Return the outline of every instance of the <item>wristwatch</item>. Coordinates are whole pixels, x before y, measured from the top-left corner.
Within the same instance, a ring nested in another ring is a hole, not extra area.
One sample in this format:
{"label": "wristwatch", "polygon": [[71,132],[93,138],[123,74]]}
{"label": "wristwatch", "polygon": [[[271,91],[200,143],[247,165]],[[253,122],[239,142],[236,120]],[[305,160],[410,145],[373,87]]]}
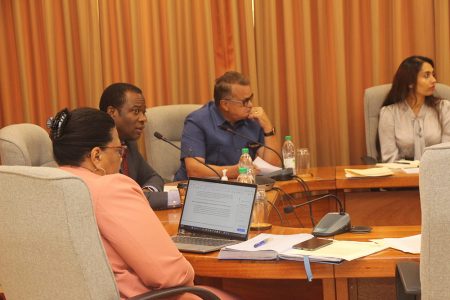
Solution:
{"label": "wristwatch", "polygon": [[274,136],[276,133],[276,131],[274,127],[268,132],[264,132],[264,136],[268,137],[269,136]]}

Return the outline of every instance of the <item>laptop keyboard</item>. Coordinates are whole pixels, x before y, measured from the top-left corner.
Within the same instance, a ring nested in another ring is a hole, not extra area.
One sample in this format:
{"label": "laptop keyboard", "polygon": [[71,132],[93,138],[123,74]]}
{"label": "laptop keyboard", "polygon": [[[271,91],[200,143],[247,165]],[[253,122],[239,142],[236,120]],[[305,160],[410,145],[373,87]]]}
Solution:
{"label": "laptop keyboard", "polygon": [[172,239],[175,243],[186,244],[202,245],[209,246],[216,246],[224,244],[233,243],[233,241],[232,240],[224,239],[216,239],[203,237],[185,236],[173,236]]}

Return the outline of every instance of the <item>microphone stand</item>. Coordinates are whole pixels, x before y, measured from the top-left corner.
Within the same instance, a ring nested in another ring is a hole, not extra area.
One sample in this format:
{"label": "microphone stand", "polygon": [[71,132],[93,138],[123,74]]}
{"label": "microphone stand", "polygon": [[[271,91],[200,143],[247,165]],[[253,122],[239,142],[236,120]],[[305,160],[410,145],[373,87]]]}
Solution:
{"label": "microphone stand", "polygon": [[342,203],[336,195],[331,194],[327,194],[320,197],[297,205],[284,207],[284,213],[291,213],[297,208],[311,203],[317,201],[324,199],[328,197],[333,197],[337,202],[339,206],[339,213],[334,212],[328,213],[324,216],[314,228],[312,232],[313,236],[330,236],[349,231],[351,228],[350,215],[344,211]]}
{"label": "microphone stand", "polygon": [[311,200],[295,205],[288,206],[283,209],[285,213],[290,213],[292,212],[297,208],[311,203],[331,197],[335,199],[339,206],[339,214],[343,215],[345,212],[343,208],[342,202],[340,200],[336,195],[332,194],[327,194]]}

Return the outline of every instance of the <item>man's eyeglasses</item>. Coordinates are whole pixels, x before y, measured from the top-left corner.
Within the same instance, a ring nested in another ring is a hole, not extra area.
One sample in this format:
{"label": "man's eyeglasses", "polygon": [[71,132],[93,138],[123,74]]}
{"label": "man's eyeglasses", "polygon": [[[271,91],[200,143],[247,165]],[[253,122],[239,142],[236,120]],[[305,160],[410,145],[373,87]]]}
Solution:
{"label": "man's eyeglasses", "polygon": [[239,103],[243,105],[242,106],[248,107],[250,102],[252,102],[252,100],[254,96],[253,94],[249,97],[241,100],[235,99],[226,99],[228,98],[223,99],[223,100],[231,102]]}
{"label": "man's eyeglasses", "polygon": [[127,149],[127,146],[126,145],[123,145],[119,146],[103,146],[99,148],[103,148],[101,149],[106,148],[116,149],[118,154],[122,157],[123,157]]}

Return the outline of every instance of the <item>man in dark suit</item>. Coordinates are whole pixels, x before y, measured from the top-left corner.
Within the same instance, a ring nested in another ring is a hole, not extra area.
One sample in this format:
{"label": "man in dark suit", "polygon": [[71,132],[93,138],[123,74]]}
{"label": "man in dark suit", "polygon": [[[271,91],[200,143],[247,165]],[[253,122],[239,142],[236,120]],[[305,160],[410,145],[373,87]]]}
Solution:
{"label": "man in dark suit", "polygon": [[121,168],[121,172],[135,180],[143,189],[147,189],[151,191],[162,191],[164,184],[162,177],[147,163],[139,152],[137,146],[136,141],[141,135],[147,121],[145,114],[146,108],[145,99],[140,89],[132,84],[126,83],[114,83],[107,87],[103,92],[101,97],[99,106],[100,110],[106,112],[114,119],[121,143],[127,146],[127,151],[123,158]]}

